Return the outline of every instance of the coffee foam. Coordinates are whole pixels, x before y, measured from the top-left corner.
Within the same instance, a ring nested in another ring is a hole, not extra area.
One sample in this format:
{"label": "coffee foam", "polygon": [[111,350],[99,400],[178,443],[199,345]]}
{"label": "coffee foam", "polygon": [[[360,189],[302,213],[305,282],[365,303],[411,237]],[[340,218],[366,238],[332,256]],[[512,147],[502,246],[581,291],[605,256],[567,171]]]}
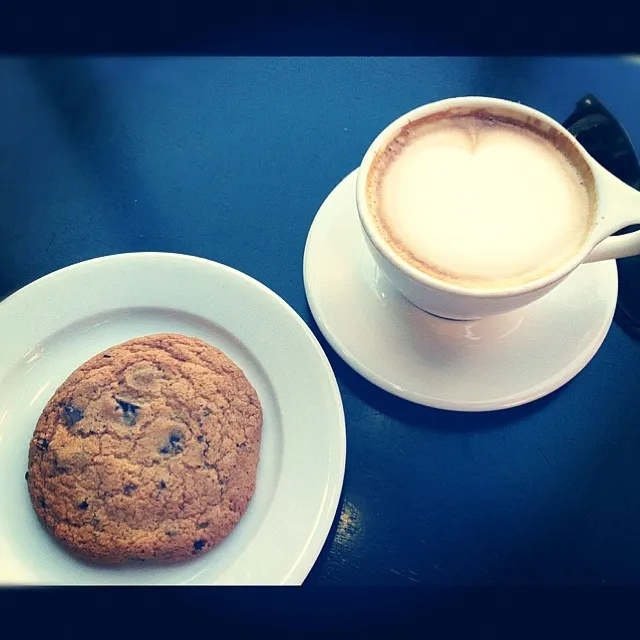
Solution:
{"label": "coffee foam", "polygon": [[481,110],[466,111],[428,117],[407,125],[375,158],[367,180],[368,204],[376,225],[391,248],[406,261],[424,272],[440,279],[475,289],[515,286],[540,278],[561,266],[581,248],[595,220],[595,198],[591,171],[574,147],[553,130],[542,132],[540,123],[529,123]]}

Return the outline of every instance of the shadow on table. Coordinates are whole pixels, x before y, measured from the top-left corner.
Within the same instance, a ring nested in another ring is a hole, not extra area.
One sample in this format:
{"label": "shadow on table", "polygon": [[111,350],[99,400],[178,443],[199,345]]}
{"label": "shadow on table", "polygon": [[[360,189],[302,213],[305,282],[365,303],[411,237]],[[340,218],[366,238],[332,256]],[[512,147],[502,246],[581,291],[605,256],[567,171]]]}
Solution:
{"label": "shadow on table", "polygon": [[130,154],[124,145],[126,141],[117,112],[113,107],[113,99],[89,61],[80,59],[56,59],[36,58],[26,61],[27,69],[46,98],[50,107],[56,115],[60,126],[68,143],[88,169],[92,179],[99,185],[101,195],[109,204],[110,210],[118,225],[126,229],[130,219],[130,210],[123,206],[123,202],[133,201],[134,197],[146,202],[151,202],[144,187],[144,182],[137,173]]}
{"label": "shadow on table", "polygon": [[309,314],[308,324],[320,342],[339,381],[347,386],[353,394],[377,411],[391,418],[413,426],[421,426],[433,430],[453,432],[469,432],[504,428],[538,412],[551,402],[556,393],[550,394],[540,399],[518,407],[498,411],[476,412],[460,412],[435,409],[410,402],[381,389],[364,378],[347,364],[331,347],[322,334],[311,314]]}
{"label": "shadow on table", "polygon": [[640,324],[636,324],[636,322],[631,320],[620,308],[617,308],[614,317],[615,322],[622,330],[626,335],[637,342],[640,342]]}
{"label": "shadow on table", "polygon": [[640,342],[640,256],[625,258],[617,261],[618,279],[618,301],[614,320],[628,336],[635,340]]}
{"label": "shadow on table", "polygon": [[9,266],[7,265],[0,254],[0,302],[1,302],[8,297],[14,293],[17,289],[15,285],[15,282],[4,275],[8,270]]}

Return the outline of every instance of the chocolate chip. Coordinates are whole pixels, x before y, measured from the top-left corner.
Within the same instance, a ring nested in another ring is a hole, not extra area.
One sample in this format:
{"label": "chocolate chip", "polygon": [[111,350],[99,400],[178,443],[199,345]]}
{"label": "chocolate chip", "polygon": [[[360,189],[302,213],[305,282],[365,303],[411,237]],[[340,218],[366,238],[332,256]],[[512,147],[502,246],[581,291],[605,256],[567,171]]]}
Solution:
{"label": "chocolate chip", "polygon": [[121,400],[116,398],[116,401],[122,410],[126,413],[132,412],[134,415],[139,408],[139,406],[129,402]]}
{"label": "chocolate chip", "polygon": [[204,441],[204,436],[202,435],[198,435],[197,438],[198,441],[200,442]]}
{"label": "chocolate chip", "polygon": [[184,449],[184,435],[178,431],[174,431],[170,434],[168,442],[158,451],[162,454],[167,455],[175,455],[182,452]]}
{"label": "chocolate chip", "polygon": [[246,449],[247,446],[245,442],[243,442],[236,445],[238,448],[243,450]]}
{"label": "chocolate chip", "polygon": [[162,480],[161,482],[160,480],[159,487],[161,489],[165,489],[167,486],[166,482]]}
{"label": "chocolate chip", "polygon": [[25,474],[25,476],[24,476],[26,481],[28,481],[29,477],[29,473],[28,470]]}
{"label": "chocolate chip", "polygon": [[64,415],[67,426],[71,426],[83,419],[83,411],[71,405],[64,405],[63,409],[64,411]]}
{"label": "chocolate chip", "polygon": [[130,483],[125,485],[123,490],[124,490],[125,495],[129,496],[130,495],[137,489],[137,485],[133,484]]}
{"label": "chocolate chip", "polygon": [[178,531],[174,530],[168,530],[167,532],[166,530],[166,535],[172,537],[177,535],[178,533]]}
{"label": "chocolate chip", "polygon": [[198,530],[199,529],[205,529],[209,526],[209,522],[204,522],[197,525]]}
{"label": "chocolate chip", "polygon": [[123,412],[123,420],[127,425],[132,426],[136,423],[136,411],[141,407],[132,403],[115,398],[116,402],[118,403],[119,407]]}
{"label": "chocolate chip", "polygon": [[128,426],[132,426],[136,424],[136,419],[135,415],[131,414],[124,414],[123,416],[123,420]]}
{"label": "chocolate chip", "polygon": [[49,442],[47,439],[43,438],[38,438],[36,441],[36,445],[39,449],[43,451],[47,451],[49,446]]}
{"label": "chocolate chip", "polygon": [[194,542],[193,546],[194,550],[194,552],[198,552],[202,550],[205,547],[206,541],[202,539]]}
{"label": "chocolate chip", "polygon": [[103,357],[106,358],[111,358],[112,356],[108,354],[104,354]]}
{"label": "chocolate chip", "polygon": [[204,409],[203,414],[206,418],[207,417],[211,415],[211,411],[208,409]]}
{"label": "chocolate chip", "polygon": [[83,510],[83,511],[87,510],[88,506],[88,505],[87,501],[83,501],[77,505],[79,509]]}
{"label": "chocolate chip", "polygon": [[44,499],[41,499],[40,504],[41,508],[46,509],[48,505]]}

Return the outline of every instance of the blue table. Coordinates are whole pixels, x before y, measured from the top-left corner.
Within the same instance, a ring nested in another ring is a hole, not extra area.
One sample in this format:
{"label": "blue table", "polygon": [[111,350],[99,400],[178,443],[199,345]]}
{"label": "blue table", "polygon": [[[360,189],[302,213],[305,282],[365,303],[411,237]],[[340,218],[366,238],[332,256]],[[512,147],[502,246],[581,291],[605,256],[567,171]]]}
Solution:
{"label": "blue table", "polygon": [[[134,251],[184,252],[226,263],[262,281],[292,305],[319,335],[305,301],[301,267],[306,235],[316,211],[330,190],[357,164],[376,133],[397,116],[422,103],[454,95],[481,94],[519,100],[563,121],[583,94],[592,91],[618,116],[640,148],[640,65],[621,59],[377,59],[373,58],[255,59],[0,60],[0,297],[55,269],[97,256]],[[508,411],[475,415],[451,413],[415,406],[380,391],[347,367],[323,341],[342,390],[347,423],[348,461],[339,515],[308,584],[457,585],[533,583],[558,584],[640,583],[640,344],[614,324],[602,347],[588,367],[563,389],[533,404]]]}

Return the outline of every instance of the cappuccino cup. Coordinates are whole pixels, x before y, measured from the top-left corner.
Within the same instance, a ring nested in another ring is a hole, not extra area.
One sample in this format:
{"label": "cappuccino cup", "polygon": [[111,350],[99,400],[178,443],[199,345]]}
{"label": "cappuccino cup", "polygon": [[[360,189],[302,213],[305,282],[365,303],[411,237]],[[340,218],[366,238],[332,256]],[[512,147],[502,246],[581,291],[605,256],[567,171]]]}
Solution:
{"label": "cappuccino cup", "polygon": [[612,234],[640,221],[640,194],[599,165],[564,127],[550,117],[526,105],[489,97],[461,97],[437,101],[410,111],[387,126],[372,143],[362,161],[357,175],[356,204],[365,241],[379,269],[411,303],[431,314],[450,319],[465,320],[506,313],[529,304],[547,294],[583,263],[640,255],[640,231],[616,236]]}

